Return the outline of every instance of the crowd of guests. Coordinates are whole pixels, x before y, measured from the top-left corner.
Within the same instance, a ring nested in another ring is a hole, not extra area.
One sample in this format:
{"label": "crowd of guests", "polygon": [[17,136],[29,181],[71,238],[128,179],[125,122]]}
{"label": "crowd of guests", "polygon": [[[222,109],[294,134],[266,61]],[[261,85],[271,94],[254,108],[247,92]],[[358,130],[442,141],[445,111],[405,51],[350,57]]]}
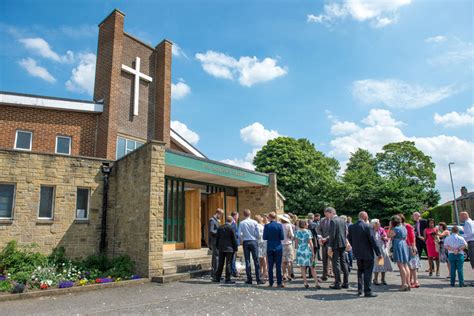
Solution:
{"label": "crowd of guests", "polygon": [[[334,282],[328,287],[337,290],[349,287],[349,274],[355,259],[357,266],[358,294],[374,298],[371,286],[387,285],[386,274],[393,271],[392,263],[396,265],[400,273],[400,291],[407,291],[420,287],[418,275],[421,265],[420,256],[424,251],[428,258],[428,275],[440,277],[440,264],[446,264],[451,286],[455,286],[456,276],[460,287],[465,286],[463,272],[465,250],[469,253],[471,266],[474,270],[474,222],[465,211],[460,214],[460,219],[464,224],[462,237],[459,226],[453,225],[450,231],[444,222],[437,223],[432,219],[424,220],[417,211],[412,216],[413,224],[409,224],[403,214],[394,215],[391,219],[388,227],[384,229],[378,219],[370,219],[366,212],[360,212],[356,224],[350,217],[338,216],[334,208],[329,207],[324,210],[324,217],[310,213],[306,219],[300,219],[294,214],[278,215],[274,212],[252,218],[250,209],[244,210],[242,219],[239,223],[239,214],[235,212],[225,218],[225,225],[220,224],[225,213],[219,208],[209,222],[209,244],[212,251],[212,267],[211,276],[213,282],[221,282],[223,270],[225,266],[225,283],[229,284],[236,283],[231,279],[238,276],[236,265],[236,257],[238,246],[242,243],[245,262],[246,284],[253,284],[253,274],[257,285],[268,283],[273,288],[275,281],[274,272],[276,272],[276,286],[282,288],[295,278],[294,269],[299,267],[304,287],[310,288],[308,279],[313,278],[315,289],[320,289],[322,282],[333,276]],[[318,261],[322,262],[322,277],[318,277],[316,267]],[[252,274],[252,260],[254,269]]]}

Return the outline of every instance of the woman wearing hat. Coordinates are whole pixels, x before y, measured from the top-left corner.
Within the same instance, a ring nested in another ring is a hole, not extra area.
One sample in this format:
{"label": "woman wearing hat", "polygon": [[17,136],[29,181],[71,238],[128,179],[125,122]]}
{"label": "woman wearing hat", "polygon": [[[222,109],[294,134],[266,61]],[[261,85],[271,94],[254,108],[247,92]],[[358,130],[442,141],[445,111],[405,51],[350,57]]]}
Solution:
{"label": "woman wearing hat", "polygon": [[294,259],[294,250],[292,242],[293,242],[294,234],[292,225],[290,217],[286,214],[279,216],[280,222],[282,223],[284,236],[284,240],[282,240],[282,244],[283,250],[282,260],[283,280],[287,280],[291,281],[292,263]]}

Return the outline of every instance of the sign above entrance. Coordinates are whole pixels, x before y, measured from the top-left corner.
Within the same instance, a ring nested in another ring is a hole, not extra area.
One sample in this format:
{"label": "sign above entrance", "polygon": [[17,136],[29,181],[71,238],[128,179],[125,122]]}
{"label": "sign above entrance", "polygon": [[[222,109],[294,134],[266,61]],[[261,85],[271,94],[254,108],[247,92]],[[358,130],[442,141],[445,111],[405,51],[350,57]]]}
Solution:
{"label": "sign above entrance", "polygon": [[138,116],[139,93],[139,85],[140,79],[144,79],[143,80],[148,82],[152,82],[152,77],[140,72],[140,58],[136,56],[135,65],[135,69],[132,68],[122,64],[122,70],[135,76],[134,79],[134,92],[133,103],[134,107],[133,110],[133,114],[134,116]]}
{"label": "sign above entrance", "polygon": [[170,166],[190,170],[204,174],[217,176],[216,180],[218,184],[218,177],[222,177],[242,181],[256,185],[262,185],[266,186],[269,185],[269,176],[265,174],[252,171],[224,164],[210,160],[198,158],[168,150],[166,152],[165,160],[166,166]]}

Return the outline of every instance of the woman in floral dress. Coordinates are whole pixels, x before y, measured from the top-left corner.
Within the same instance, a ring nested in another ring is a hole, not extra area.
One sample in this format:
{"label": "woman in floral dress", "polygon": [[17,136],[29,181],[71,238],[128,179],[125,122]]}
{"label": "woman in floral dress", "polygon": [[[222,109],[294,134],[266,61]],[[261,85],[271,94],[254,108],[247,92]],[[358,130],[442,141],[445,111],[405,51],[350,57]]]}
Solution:
{"label": "woman in floral dress", "polygon": [[[374,275],[373,285],[387,285],[385,277],[386,272],[391,272],[393,271],[392,267],[386,246],[389,239],[384,229],[382,228],[378,219],[372,219],[371,224],[376,242],[384,258],[384,262],[382,265],[374,264],[374,270],[373,268]],[[378,275],[381,274],[381,283],[378,282]]]}
{"label": "woman in floral dress", "polygon": [[300,220],[298,224],[299,228],[296,232],[295,236],[296,256],[296,264],[301,268],[301,272],[303,279],[305,288],[308,288],[309,286],[307,281],[306,272],[307,267],[309,267],[312,275],[316,283],[316,288],[320,289],[319,281],[316,273],[315,266],[315,256],[313,244],[312,239],[312,235],[311,231],[307,229],[308,225],[306,220]]}
{"label": "woman in floral dress", "polygon": [[440,263],[447,263],[448,273],[447,279],[448,278],[449,280],[450,276],[450,264],[448,258],[448,252],[444,247],[444,239],[450,235],[450,233],[445,222],[440,222],[438,225],[438,236],[440,241],[439,244],[439,259]]}

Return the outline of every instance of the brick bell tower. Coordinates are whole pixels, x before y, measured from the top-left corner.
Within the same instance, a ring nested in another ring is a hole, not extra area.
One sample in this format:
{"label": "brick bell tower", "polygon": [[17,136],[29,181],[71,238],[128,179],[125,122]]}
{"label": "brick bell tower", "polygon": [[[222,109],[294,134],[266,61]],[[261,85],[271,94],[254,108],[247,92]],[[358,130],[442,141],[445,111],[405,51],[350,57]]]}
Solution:
{"label": "brick bell tower", "polygon": [[144,142],[151,140],[163,141],[168,148],[170,144],[171,71],[172,53],[172,43],[165,39],[154,48],[124,31],[124,20],[125,14],[116,9],[99,24],[99,30],[94,93],[94,101],[102,100],[104,104],[104,111],[99,118],[97,131],[96,156],[113,160],[116,158],[116,151],[117,137],[122,137]]}

